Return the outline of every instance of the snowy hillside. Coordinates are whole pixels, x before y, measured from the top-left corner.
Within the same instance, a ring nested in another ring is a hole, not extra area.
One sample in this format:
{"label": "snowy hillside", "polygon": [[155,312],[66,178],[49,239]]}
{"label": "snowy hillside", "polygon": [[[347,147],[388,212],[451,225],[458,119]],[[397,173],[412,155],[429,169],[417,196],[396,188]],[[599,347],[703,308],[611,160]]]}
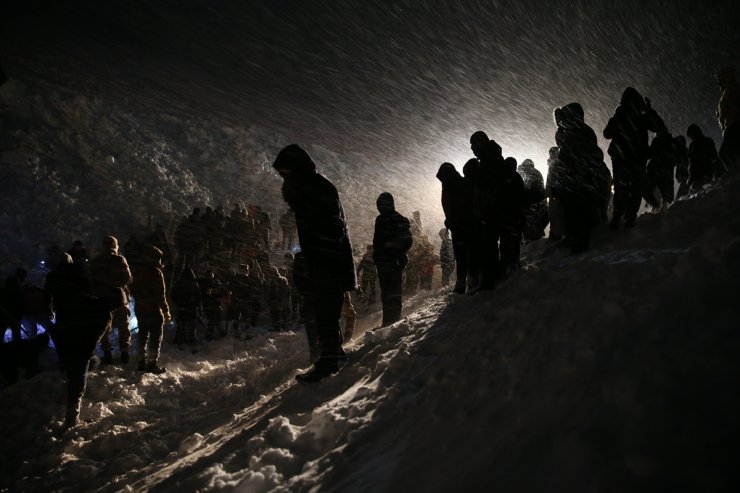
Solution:
{"label": "snowy hillside", "polygon": [[306,365],[307,349],[302,332],[262,332],[249,341],[221,340],[195,355],[176,350],[166,340],[161,361],[169,370],[162,376],[137,374],[132,367],[109,366],[92,374],[81,412],[85,424],[60,435],[64,391],[60,376],[52,370],[4,390],[0,415],[0,447],[6,454],[0,466],[0,489],[10,491],[374,491],[390,492],[501,491],[738,491],[738,470],[740,315],[740,219],[736,203],[740,182],[736,176],[706,193],[675,204],[666,214],[640,216],[636,228],[617,232],[596,231],[593,250],[574,257],[546,240],[529,245],[526,268],[492,292],[460,297],[443,290],[408,300],[405,320],[380,330],[366,317],[365,331],[350,344],[350,364],[334,377],[313,385],[299,385],[292,376]]}

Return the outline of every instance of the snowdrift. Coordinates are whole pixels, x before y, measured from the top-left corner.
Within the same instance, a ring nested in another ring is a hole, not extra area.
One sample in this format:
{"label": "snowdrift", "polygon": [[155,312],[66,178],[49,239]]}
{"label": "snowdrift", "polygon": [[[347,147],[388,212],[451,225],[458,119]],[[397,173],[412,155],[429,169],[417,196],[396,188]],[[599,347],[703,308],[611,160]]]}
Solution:
{"label": "snowdrift", "polygon": [[180,352],[165,343],[162,361],[170,370],[162,376],[137,375],[131,367],[107,367],[91,375],[82,410],[83,425],[60,435],[64,389],[59,375],[51,370],[3,391],[0,418],[0,448],[9,452],[0,466],[0,488],[16,491],[315,491],[737,491],[740,342],[737,297],[740,286],[740,218],[735,204],[740,185],[737,177],[658,214],[643,214],[633,230],[596,231],[593,250],[575,257],[546,240],[529,245],[526,268],[491,292],[459,297],[442,290],[408,300],[406,318],[393,326],[367,330],[351,343],[351,363],[336,376],[314,385],[297,385],[292,377],[307,361],[305,337],[299,332],[261,332],[250,341],[220,340],[196,355]]}

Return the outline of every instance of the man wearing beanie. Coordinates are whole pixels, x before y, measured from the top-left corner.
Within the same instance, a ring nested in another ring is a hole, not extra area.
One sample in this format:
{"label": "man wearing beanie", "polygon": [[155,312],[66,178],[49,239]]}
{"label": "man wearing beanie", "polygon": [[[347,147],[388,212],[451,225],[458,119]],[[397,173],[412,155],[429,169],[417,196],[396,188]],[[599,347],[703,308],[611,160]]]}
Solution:
{"label": "man wearing beanie", "polygon": [[102,363],[109,364],[113,363],[111,337],[112,327],[116,326],[118,330],[119,350],[122,363],[126,364],[129,360],[129,349],[131,338],[129,323],[130,311],[128,307],[129,297],[129,286],[132,282],[132,276],[126,259],[118,253],[118,240],[113,236],[105,236],[102,241],[102,252],[90,262],[90,271],[94,295],[99,296],[104,296],[116,288],[122,289],[126,297],[124,306],[117,309],[112,313],[112,321],[108,322],[106,331],[101,340],[101,346],[104,352]]}
{"label": "man wearing beanie", "polygon": [[310,371],[296,376],[300,382],[315,382],[339,371],[348,358],[341,347],[340,319],[344,292],[354,290],[356,286],[355,267],[344,212],[336,189],[332,183],[316,171],[316,166],[307,152],[293,143],[279,152],[273,165],[284,181],[282,188],[283,197],[295,214],[299,243],[307,264],[308,284],[319,341],[320,355]]}

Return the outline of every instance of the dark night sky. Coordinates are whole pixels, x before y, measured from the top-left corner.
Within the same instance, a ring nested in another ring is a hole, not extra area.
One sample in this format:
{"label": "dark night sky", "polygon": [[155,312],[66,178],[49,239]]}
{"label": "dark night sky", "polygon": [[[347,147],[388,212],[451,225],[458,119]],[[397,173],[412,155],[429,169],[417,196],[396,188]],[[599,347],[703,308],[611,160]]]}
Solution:
{"label": "dark night sky", "polygon": [[[654,1],[537,2],[517,1],[353,1],[276,0],[268,2],[225,0],[165,1],[55,2],[16,2],[3,17],[4,59],[10,73],[24,69],[12,62],[21,57],[47,57],[51,63],[74,66],[77,71],[149,91],[156,90],[190,102],[194,111],[221,111],[227,116],[275,130],[295,142],[315,142],[340,153],[361,152],[375,160],[433,173],[444,159],[461,166],[469,156],[468,136],[481,128],[502,144],[505,154],[534,158],[541,170],[554,135],[552,108],[577,100],[585,107],[587,120],[599,135],[626,85],[633,85],[651,100],[675,134],[694,120],[716,131],[713,115],[719,94],[712,76],[719,67],[740,61],[740,2]],[[115,92],[115,83],[98,85]]]}

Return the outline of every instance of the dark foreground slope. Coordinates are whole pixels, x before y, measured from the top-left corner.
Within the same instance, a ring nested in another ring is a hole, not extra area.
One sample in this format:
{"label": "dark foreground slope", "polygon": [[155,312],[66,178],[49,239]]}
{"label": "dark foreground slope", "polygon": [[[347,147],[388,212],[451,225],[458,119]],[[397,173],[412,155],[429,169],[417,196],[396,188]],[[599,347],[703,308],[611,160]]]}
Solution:
{"label": "dark foreground slope", "polygon": [[341,453],[325,490],[346,491],[356,488],[371,491],[738,491],[738,425],[740,421],[740,297],[740,221],[737,204],[740,182],[736,178],[703,196],[676,204],[664,215],[643,215],[634,229],[613,233],[598,231],[594,250],[571,258],[556,250],[530,253],[530,269],[501,286],[495,293],[453,299],[408,361],[407,378],[394,384],[403,394],[375,415],[377,419]]}

